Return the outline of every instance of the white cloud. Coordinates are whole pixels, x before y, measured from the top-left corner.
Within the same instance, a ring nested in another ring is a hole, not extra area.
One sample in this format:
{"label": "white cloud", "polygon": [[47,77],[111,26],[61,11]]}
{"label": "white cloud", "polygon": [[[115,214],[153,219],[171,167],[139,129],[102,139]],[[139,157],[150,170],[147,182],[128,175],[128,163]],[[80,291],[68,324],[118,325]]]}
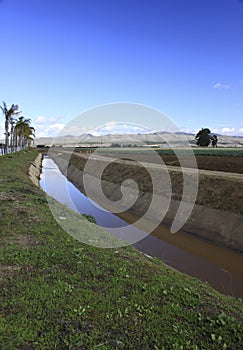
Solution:
{"label": "white cloud", "polygon": [[36,124],[42,124],[46,123],[46,120],[47,118],[43,116],[38,116],[35,121]]}
{"label": "white cloud", "polygon": [[113,120],[108,122],[92,131],[90,132],[95,136],[99,136],[109,134],[113,134],[111,135],[118,134],[137,134],[139,133],[144,134],[152,131],[147,129],[141,126],[132,124],[117,122]]}
{"label": "white cloud", "polygon": [[241,133],[243,133],[243,128],[240,128],[239,131]]}
{"label": "white cloud", "polygon": [[56,132],[60,132],[65,126],[65,124],[61,123],[57,123],[53,124],[49,126],[49,130],[55,130]]}
{"label": "white cloud", "polygon": [[234,134],[235,132],[235,128],[233,127],[223,127],[221,131],[221,133],[226,134]]}
{"label": "white cloud", "polygon": [[83,127],[79,125],[73,124],[68,124],[64,126],[64,127],[61,131],[60,135],[58,136],[65,136],[69,135],[76,136],[81,136],[83,134],[90,133],[90,128]]}
{"label": "white cloud", "polygon": [[215,83],[213,86],[213,88],[223,90],[228,90],[232,89],[231,85],[229,84],[224,84],[217,82],[219,83]]}
{"label": "white cloud", "polygon": [[65,126],[65,124],[60,123],[56,123],[51,125],[45,126],[47,125],[42,125],[38,127],[37,126],[36,132],[36,136],[39,137],[53,137],[57,136],[60,132]]}
{"label": "white cloud", "polygon": [[181,126],[180,131],[185,133],[194,134],[198,133],[198,131],[202,128],[194,128],[182,127]]}
{"label": "white cloud", "polygon": [[51,117],[39,116],[34,120],[33,124],[36,130],[35,135],[36,133],[36,137],[53,137],[58,135],[60,131],[64,128],[65,124],[64,124],[60,121],[62,117]]}
{"label": "white cloud", "polygon": [[113,121],[106,122],[104,126],[101,127],[101,129],[103,129],[107,131],[114,131],[112,130],[116,129],[117,123],[115,120],[111,120]]}
{"label": "white cloud", "polygon": [[38,116],[34,121],[35,124],[53,124],[58,122],[61,121],[62,117],[58,116],[60,117],[52,117]]}

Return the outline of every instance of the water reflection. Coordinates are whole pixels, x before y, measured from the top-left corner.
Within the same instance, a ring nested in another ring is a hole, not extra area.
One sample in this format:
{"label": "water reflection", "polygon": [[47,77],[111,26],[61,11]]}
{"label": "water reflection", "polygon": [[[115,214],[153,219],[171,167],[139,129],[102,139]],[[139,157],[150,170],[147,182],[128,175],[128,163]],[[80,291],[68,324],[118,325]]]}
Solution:
{"label": "water reflection", "polygon": [[[134,244],[135,248],[151,256],[157,257],[162,260],[167,264],[183,272],[191,275],[209,283],[216,289],[226,294],[243,297],[243,259],[242,255],[226,249],[215,246],[211,244],[184,234],[175,236],[170,234],[168,229],[164,226],[159,226],[154,232],[142,240]],[[57,200],[79,213],[91,214],[95,217],[97,224],[105,228],[109,227],[108,231],[112,233],[112,228],[126,227],[130,219],[126,217],[127,222],[119,217],[101,207],[83,194],[70,182],[62,175],[57,166],[50,158],[45,157],[43,161],[43,166],[40,184],[44,191]],[[133,234],[144,236],[144,232],[133,225]],[[223,261],[228,261],[227,270],[221,268]],[[204,257],[208,255],[209,260]],[[186,246],[191,247],[186,250]]]}

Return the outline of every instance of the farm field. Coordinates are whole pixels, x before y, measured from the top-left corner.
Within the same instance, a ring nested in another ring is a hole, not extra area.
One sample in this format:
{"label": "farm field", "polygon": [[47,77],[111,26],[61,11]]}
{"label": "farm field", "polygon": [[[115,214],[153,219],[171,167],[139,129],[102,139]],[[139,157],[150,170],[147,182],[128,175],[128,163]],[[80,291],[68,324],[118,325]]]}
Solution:
{"label": "farm field", "polygon": [[[215,149],[211,148],[193,149],[197,162],[198,168],[206,170],[219,171],[237,173],[243,173],[243,148],[219,148]],[[175,156],[171,155],[167,155],[169,154],[160,150],[159,153],[162,157],[165,163],[169,165],[179,166],[179,163]]]}
{"label": "farm field", "polygon": [[[243,156],[221,156],[209,155],[205,156],[201,155],[196,155],[196,159],[198,168],[206,170],[219,171],[235,173],[243,173]],[[179,166],[179,162],[175,156],[164,155],[162,157],[164,161],[167,165]]]}
{"label": "farm field", "polygon": [[[198,168],[206,170],[229,172],[236,173],[243,173],[243,148],[194,148],[193,150],[197,163]],[[135,156],[135,160],[146,162],[152,162],[156,161],[156,157],[151,157],[151,149],[132,148],[100,148],[98,153],[107,156],[113,156],[117,158],[127,158]],[[166,165],[175,166],[180,166],[179,160],[172,149],[154,149],[162,158]],[[184,159],[188,156],[189,159],[191,154],[192,153],[188,153],[188,149],[177,149],[178,154],[182,155]],[[95,151],[95,149],[89,148],[81,148],[76,150],[81,153]],[[190,167],[190,161],[187,166]]]}

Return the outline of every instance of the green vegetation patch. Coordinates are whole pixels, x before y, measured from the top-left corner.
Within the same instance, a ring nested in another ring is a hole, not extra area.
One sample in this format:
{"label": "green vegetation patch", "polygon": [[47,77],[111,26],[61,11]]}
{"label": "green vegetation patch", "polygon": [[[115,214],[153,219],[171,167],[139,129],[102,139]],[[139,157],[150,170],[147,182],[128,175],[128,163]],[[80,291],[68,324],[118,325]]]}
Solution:
{"label": "green vegetation patch", "polygon": [[[243,147],[239,148],[232,148],[228,147],[222,148],[219,147],[215,148],[201,147],[195,148],[196,147],[192,148],[193,151],[195,156],[235,156],[233,157],[243,156]],[[157,149],[158,154],[163,155],[173,155],[175,154],[173,150],[171,149]],[[178,154],[187,155],[189,151],[185,148],[186,149],[181,148],[180,150],[178,147],[177,152]]]}
{"label": "green vegetation patch", "polygon": [[[19,349],[143,349],[240,349],[243,341],[243,300],[221,295],[206,284],[169,268],[157,259],[149,259],[131,247],[115,249],[103,249],[83,244],[64,232],[53,218],[48,206],[45,194],[31,183],[26,175],[30,163],[37,155],[37,151],[25,151],[0,158],[1,177],[0,182],[0,228],[0,348],[4,350]],[[86,225],[95,225],[83,219]]]}
{"label": "green vegetation patch", "polygon": [[[154,151],[161,155],[167,155],[174,156],[176,150],[176,154],[187,155],[191,155],[192,150],[195,156],[224,156],[243,157],[243,147],[195,147],[195,146],[191,148],[187,147],[183,147],[167,148],[158,148],[157,146],[150,148],[142,147],[128,148],[130,147],[108,148],[99,148],[99,152],[100,154],[104,153],[105,155],[110,152],[117,155],[126,153],[127,155],[131,154],[148,155],[153,154]],[[75,151],[78,152],[95,151],[95,148],[75,148]],[[70,148],[62,148],[68,151]]]}

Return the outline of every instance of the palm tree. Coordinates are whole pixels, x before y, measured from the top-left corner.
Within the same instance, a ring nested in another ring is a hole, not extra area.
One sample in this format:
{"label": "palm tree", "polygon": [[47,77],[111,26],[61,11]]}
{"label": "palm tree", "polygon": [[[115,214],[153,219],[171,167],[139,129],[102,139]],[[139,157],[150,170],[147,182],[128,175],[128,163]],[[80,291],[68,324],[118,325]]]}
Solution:
{"label": "palm tree", "polygon": [[13,152],[15,148],[15,145],[16,147],[14,140],[15,142],[14,137],[15,125],[16,121],[15,119],[11,117],[10,120],[10,122],[9,122],[11,126],[10,129],[10,146],[11,152]]}
{"label": "palm tree", "polygon": [[11,104],[13,105],[8,109],[6,104],[3,100],[3,106],[0,106],[1,109],[5,117],[5,153],[8,153],[9,141],[9,135],[10,137],[9,129],[9,125],[11,121],[12,118],[20,113],[18,110],[19,109],[18,105]]}
{"label": "palm tree", "polygon": [[34,141],[35,133],[35,128],[30,126],[27,126],[25,132],[25,134],[26,146],[30,147],[31,143]]}
{"label": "palm tree", "polygon": [[21,149],[25,148],[30,145],[33,140],[35,130],[34,128],[30,126],[31,119],[25,119],[22,115],[17,122],[15,126],[15,142]]}

